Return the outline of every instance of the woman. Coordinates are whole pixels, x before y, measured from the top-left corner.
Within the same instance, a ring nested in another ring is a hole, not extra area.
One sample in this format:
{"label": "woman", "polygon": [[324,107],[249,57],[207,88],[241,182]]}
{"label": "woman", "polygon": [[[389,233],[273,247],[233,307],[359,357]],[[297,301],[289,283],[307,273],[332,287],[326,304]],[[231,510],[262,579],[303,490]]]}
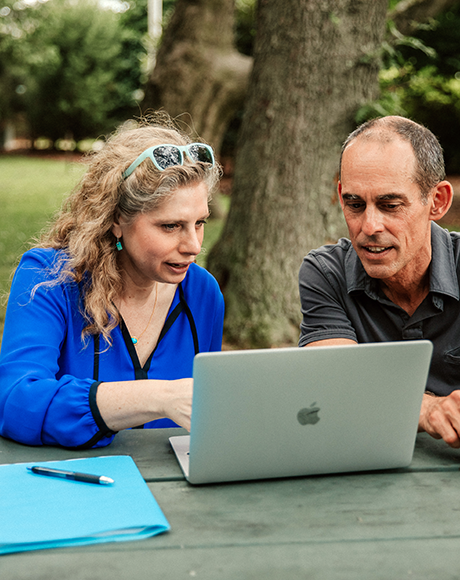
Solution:
{"label": "woman", "polygon": [[6,316],[0,360],[0,434],[26,444],[86,448],[108,445],[117,431],[131,427],[190,427],[193,357],[199,351],[212,351],[221,349],[224,304],[215,278],[194,263],[203,241],[203,227],[209,214],[208,200],[220,177],[210,146],[193,143],[175,128],[146,124],[135,129],[122,130],[108,141],[102,150],[90,159],[89,168],[52,227],[37,246],[23,255],[12,284]]}

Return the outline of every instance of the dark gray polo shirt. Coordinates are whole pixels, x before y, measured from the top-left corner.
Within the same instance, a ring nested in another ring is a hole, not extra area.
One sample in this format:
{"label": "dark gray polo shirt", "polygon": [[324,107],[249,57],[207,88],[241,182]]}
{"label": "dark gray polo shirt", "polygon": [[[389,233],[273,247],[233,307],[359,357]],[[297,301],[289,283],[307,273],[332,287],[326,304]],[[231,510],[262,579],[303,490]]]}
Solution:
{"label": "dark gray polo shirt", "polygon": [[303,316],[299,346],[304,346],[311,342],[334,338],[346,338],[361,343],[423,339],[432,341],[434,348],[427,389],[439,395],[447,395],[454,390],[460,388],[460,302],[459,285],[460,263],[460,233],[446,231],[432,221],[432,259],[430,267],[430,292],[412,316],[389,300],[380,288],[379,281],[368,276],[349,240],[342,238],[336,245],[327,245],[312,251],[304,258],[299,276],[301,305]]}

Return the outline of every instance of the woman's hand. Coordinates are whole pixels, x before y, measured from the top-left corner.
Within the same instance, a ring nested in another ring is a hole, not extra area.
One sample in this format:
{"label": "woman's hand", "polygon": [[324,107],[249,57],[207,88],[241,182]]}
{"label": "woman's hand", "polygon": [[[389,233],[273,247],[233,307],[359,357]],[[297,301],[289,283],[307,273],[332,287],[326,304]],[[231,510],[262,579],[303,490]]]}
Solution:
{"label": "woman's hand", "polygon": [[193,379],[188,378],[186,379],[180,379],[172,381],[168,381],[168,388],[164,389],[167,391],[164,404],[163,416],[168,418],[190,431],[192,405]]}

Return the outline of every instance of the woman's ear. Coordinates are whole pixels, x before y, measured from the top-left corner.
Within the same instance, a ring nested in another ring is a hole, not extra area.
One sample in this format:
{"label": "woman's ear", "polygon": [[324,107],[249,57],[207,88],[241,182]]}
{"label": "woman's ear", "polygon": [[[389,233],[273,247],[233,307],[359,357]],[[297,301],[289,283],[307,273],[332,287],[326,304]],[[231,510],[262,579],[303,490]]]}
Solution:
{"label": "woman's ear", "polygon": [[453,198],[453,188],[449,181],[442,181],[436,185],[433,191],[430,202],[431,206],[430,219],[434,221],[440,220],[447,212],[451,206]]}
{"label": "woman's ear", "polygon": [[120,216],[119,212],[117,212],[114,217],[113,225],[112,226],[111,230],[114,236],[118,238],[121,238],[123,234],[122,233],[122,229],[120,223]]}

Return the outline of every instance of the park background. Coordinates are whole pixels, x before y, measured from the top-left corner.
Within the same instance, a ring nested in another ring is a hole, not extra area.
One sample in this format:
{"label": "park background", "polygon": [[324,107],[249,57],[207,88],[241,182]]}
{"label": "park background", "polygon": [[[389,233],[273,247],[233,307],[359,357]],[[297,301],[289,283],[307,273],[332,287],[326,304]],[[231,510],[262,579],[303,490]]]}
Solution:
{"label": "park background", "polygon": [[[445,151],[446,168],[455,190],[460,191],[460,0],[444,0],[274,0],[4,0],[0,7],[0,293],[0,337],[12,271],[20,256],[50,220],[84,172],[84,156],[97,149],[119,125],[161,108],[176,118],[181,128],[213,145],[225,172],[221,187],[212,207],[213,216],[205,230],[205,251],[198,260],[217,277],[226,299],[225,345],[244,348],[295,345],[301,318],[296,276],[303,256],[311,249],[347,234],[336,196],[337,167],[341,142],[359,123],[376,116],[399,113],[426,125],[438,136]],[[442,225],[454,230],[460,227],[460,205],[456,198]]]}

